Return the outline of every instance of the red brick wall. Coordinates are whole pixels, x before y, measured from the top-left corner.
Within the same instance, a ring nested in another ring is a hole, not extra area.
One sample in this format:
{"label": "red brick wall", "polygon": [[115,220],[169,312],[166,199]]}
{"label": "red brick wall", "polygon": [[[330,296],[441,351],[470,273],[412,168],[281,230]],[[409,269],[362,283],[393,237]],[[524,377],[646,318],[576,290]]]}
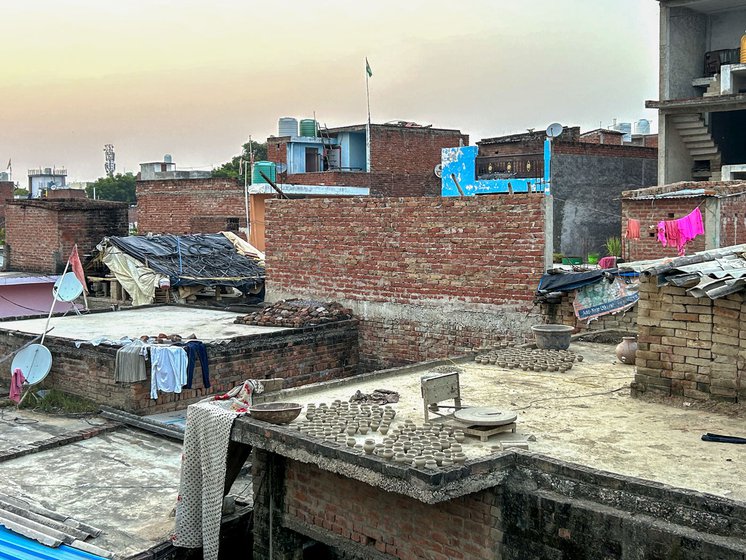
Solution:
{"label": "red brick wall", "polygon": [[588,133],[581,136],[579,141],[583,143],[613,145],[622,145],[623,141],[623,134],[618,134],[596,131],[598,132]]}
{"label": "red brick wall", "polygon": [[20,200],[9,202],[6,211],[6,266],[8,270],[16,270],[45,273],[57,273],[62,271],[73,247],[77,243],[81,258],[90,253],[105,236],[127,235],[127,204],[107,201],[73,200]]}
{"label": "red brick wall", "polygon": [[[627,219],[632,218],[640,220],[641,239],[637,240],[623,240],[624,255],[627,260],[644,260],[665,257],[678,256],[678,251],[676,247],[663,247],[657,237],[657,225],[659,221],[677,219],[685,216],[705,201],[703,197],[692,198],[659,200],[640,200],[622,199],[622,233],[626,232]],[[687,245],[686,252],[690,254],[705,249],[705,236],[699,236]],[[706,216],[701,205],[704,227],[707,229]]]}
{"label": "red brick wall", "polygon": [[216,228],[215,222],[195,220],[196,218],[219,217],[234,217],[239,219],[240,227],[246,227],[245,206],[243,189],[235,179],[222,178],[186,179],[137,181],[138,233],[172,234],[215,233],[224,227],[210,231],[203,231],[196,228],[208,223],[212,229]]}
{"label": "red brick wall", "polygon": [[[209,362],[211,387],[206,389],[203,385],[201,367],[198,361],[194,375],[192,389],[183,389],[181,393],[160,393],[157,400],[150,399],[150,381],[123,384],[114,382],[116,348],[105,345],[94,347],[86,344],[77,349],[72,341],[48,335],[45,342],[53,356],[52,369],[42,385],[90,399],[98,403],[140,414],[151,414],[181,409],[211,394],[222,394],[247,379],[285,378],[284,387],[292,387],[351,376],[358,373],[358,337],[355,321],[348,321],[325,326],[290,330],[235,338],[226,343],[206,345]],[[5,356],[10,354],[32,339],[33,335],[11,335],[5,331],[0,331],[0,350]],[[137,337],[143,333],[131,333]]]}
{"label": "red brick wall", "polygon": [[12,200],[14,195],[14,183],[11,181],[0,181],[0,226],[4,225],[5,219],[6,200]]}
{"label": "red brick wall", "polygon": [[543,267],[544,247],[544,198],[539,195],[496,195],[465,198],[382,198],[275,200],[268,201],[266,224],[267,281],[269,297],[299,296],[325,300],[339,300],[354,307],[360,319],[362,361],[366,368],[391,366],[454,355],[511,334],[520,335]]}
{"label": "red brick wall", "polygon": [[408,497],[378,489],[355,480],[320,469],[316,466],[287,460],[284,511],[286,515],[304,524],[322,529],[403,560],[426,558],[434,560],[483,559],[494,559],[502,541],[502,532],[496,529],[501,523],[496,492],[492,489],[449,500],[437,505],[429,505]]}
{"label": "red brick wall", "polygon": [[723,247],[733,245],[746,243],[746,195],[721,198],[720,203],[721,226],[720,227],[720,246]]}

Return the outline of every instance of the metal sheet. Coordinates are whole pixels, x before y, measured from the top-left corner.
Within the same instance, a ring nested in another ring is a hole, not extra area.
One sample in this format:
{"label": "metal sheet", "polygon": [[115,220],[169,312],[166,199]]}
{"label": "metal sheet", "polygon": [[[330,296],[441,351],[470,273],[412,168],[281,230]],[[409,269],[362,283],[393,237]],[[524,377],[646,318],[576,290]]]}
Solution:
{"label": "metal sheet", "polygon": [[87,552],[81,551],[66,545],[62,545],[56,548],[51,548],[12,532],[3,527],[0,527],[0,559],[7,560],[106,560],[103,556],[94,555]]}

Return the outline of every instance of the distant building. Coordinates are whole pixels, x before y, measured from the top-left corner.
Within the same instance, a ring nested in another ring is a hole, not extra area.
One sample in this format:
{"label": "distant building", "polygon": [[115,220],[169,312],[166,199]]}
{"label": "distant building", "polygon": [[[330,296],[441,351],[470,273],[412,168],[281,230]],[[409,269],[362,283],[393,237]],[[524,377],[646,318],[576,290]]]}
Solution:
{"label": "distant building", "polygon": [[737,0],[660,0],[660,99],[646,102],[646,107],[659,109],[659,150],[658,183],[662,185],[681,181],[700,180],[743,179],[746,175],[746,65],[739,62],[739,46],[746,27],[746,4]]}
{"label": "distant building", "polygon": [[590,253],[603,253],[606,238],[621,235],[621,191],[654,185],[657,178],[657,149],[621,144],[622,132],[599,129],[581,135],[579,127],[565,127],[561,135],[552,141],[551,150],[544,130],[484,139],[471,146],[444,149],[442,155],[442,196],[460,196],[459,189],[467,196],[489,194],[531,192],[544,193],[551,178],[553,252],[571,256],[585,257]]}
{"label": "distant building", "polygon": [[44,168],[28,169],[28,189],[31,198],[39,198],[45,190],[49,189],[64,188],[66,185],[67,170],[63,168],[48,167]]}

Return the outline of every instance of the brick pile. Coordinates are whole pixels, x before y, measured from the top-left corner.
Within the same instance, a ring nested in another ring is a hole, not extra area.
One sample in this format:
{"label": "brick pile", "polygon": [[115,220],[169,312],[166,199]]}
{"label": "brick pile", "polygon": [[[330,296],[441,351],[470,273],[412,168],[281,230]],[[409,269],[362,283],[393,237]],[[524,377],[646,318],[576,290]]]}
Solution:
{"label": "brick pile", "polygon": [[320,325],[338,321],[352,320],[352,311],[335,302],[327,303],[313,301],[293,300],[280,300],[260,311],[254,312],[242,317],[236,318],[235,323],[260,326],[285,327],[296,328]]}
{"label": "brick pile", "polygon": [[689,296],[684,289],[671,286],[658,287],[654,278],[641,278],[638,314],[638,349],[636,363],[637,369],[633,388],[636,393],[651,391],[697,399],[711,399],[735,402],[746,398],[746,386],[742,386],[740,373],[746,359],[746,305],[742,292],[714,300]]}

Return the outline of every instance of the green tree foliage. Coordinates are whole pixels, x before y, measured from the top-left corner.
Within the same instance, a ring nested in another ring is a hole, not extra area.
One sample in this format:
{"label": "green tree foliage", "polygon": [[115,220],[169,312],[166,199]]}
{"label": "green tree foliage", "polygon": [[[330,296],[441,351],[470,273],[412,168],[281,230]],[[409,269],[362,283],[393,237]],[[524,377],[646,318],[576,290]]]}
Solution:
{"label": "green tree foliage", "polygon": [[18,187],[14,189],[14,196],[25,197],[27,197],[29,193],[28,189]]}
{"label": "green tree foliage", "polygon": [[94,189],[96,199],[127,202],[133,204],[136,202],[136,177],[130,172],[125,174],[117,174],[113,177],[101,177],[86,187],[86,191],[88,198],[94,198]]}
{"label": "green tree foliage", "polygon": [[240,160],[242,159],[248,162],[250,159],[250,145],[253,150],[254,161],[262,161],[267,159],[267,143],[260,143],[252,140],[250,143],[248,142],[243,145],[243,149],[241,155],[233,157],[231,161],[225,163],[218,168],[214,169],[212,173],[213,177],[219,177],[236,178],[243,183],[243,174],[241,173]]}

